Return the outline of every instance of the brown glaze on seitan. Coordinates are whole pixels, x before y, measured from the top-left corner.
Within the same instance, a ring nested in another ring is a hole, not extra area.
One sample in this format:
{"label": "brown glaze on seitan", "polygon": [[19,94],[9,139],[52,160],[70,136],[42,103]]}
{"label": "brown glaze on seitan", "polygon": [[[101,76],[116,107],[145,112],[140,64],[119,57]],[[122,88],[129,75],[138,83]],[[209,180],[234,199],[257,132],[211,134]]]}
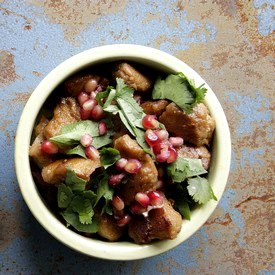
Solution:
{"label": "brown glaze on seitan", "polygon": [[54,110],[54,116],[44,129],[44,134],[47,139],[49,139],[54,136],[59,135],[61,130],[62,126],[70,124],[79,121],[81,117],[80,116],[80,108],[78,104],[74,98],[70,97],[66,98],[62,98],[61,102],[58,104]]}
{"label": "brown glaze on seitan", "polygon": [[211,155],[207,148],[204,146],[196,147],[185,145],[183,145],[177,149],[178,155],[182,157],[183,158],[188,158],[201,159],[204,169],[208,170],[210,165],[211,157]]}
{"label": "brown glaze on seitan", "polygon": [[70,96],[76,97],[78,96],[80,92],[85,91],[84,89],[85,85],[88,81],[93,79],[97,81],[98,83],[98,87],[96,88],[100,90],[99,91],[105,90],[109,83],[108,79],[101,77],[97,75],[89,74],[85,74],[87,75],[77,75],[66,80],[64,85],[66,93]]}
{"label": "brown glaze on seitan", "polygon": [[170,202],[165,198],[163,208],[155,209],[149,211],[147,218],[142,215],[137,215],[133,217],[129,225],[128,232],[129,236],[137,243],[140,244],[149,243],[153,240],[174,239],[181,230],[182,222],[182,217],[178,212],[174,210]]}
{"label": "brown glaze on seitan", "polygon": [[131,65],[125,62],[118,64],[113,72],[113,76],[116,78],[122,78],[127,85],[131,87],[136,91],[138,92],[145,93],[151,91],[153,83],[152,82],[148,77],[141,73],[137,70]]}
{"label": "brown glaze on seitan", "polygon": [[81,158],[73,158],[71,159],[61,159],[54,162],[46,166],[42,169],[42,174],[43,180],[47,183],[52,184],[56,184],[60,183],[64,181],[66,176],[66,171],[67,167],[68,167],[76,173],[76,175],[86,181],[90,180],[90,175],[98,168],[101,166],[99,158],[98,160],[93,160]]}
{"label": "brown glaze on seitan", "polygon": [[213,118],[211,117],[207,108],[204,104],[200,103],[195,106],[191,114],[187,114],[180,109],[175,103],[170,103],[166,108],[165,112],[159,118],[160,122],[164,124],[167,130],[175,136],[182,137],[184,140],[197,146],[205,145],[210,143],[213,133],[215,127],[215,123]]}
{"label": "brown glaze on seitan", "polygon": [[98,222],[98,229],[97,233],[102,237],[110,241],[116,241],[122,236],[124,232],[124,228],[117,225],[117,221],[114,218],[114,217],[107,214],[102,214],[104,215],[99,215],[97,216]]}
{"label": "brown glaze on seitan", "polygon": [[147,154],[143,150],[137,143],[135,140],[131,139],[129,135],[124,135],[116,139],[114,143],[114,148],[120,151],[121,157],[128,159],[137,159],[141,162],[142,166],[140,170],[136,174],[130,175],[130,177],[126,184],[122,186],[120,194],[124,201],[126,205],[129,205],[134,199],[136,192],[144,192],[152,190],[156,190],[158,178],[158,173],[155,165],[152,158]]}
{"label": "brown glaze on seitan", "polygon": [[159,116],[164,112],[166,108],[169,104],[169,102],[165,100],[160,100],[152,101],[154,100],[149,100],[141,104],[141,106],[146,114]]}
{"label": "brown glaze on seitan", "polygon": [[35,133],[36,137],[33,142],[29,149],[29,154],[30,156],[37,165],[38,167],[42,168],[45,166],[46,166],[54,161],[54,156],[52,155],[47,154],[42,151],[41,150],[41,144],[44,139],[44,133],[43,135],[44,129],[49,121],[43,116],[42,116],[40,121],[38,125],[37,125],[35,129]]}

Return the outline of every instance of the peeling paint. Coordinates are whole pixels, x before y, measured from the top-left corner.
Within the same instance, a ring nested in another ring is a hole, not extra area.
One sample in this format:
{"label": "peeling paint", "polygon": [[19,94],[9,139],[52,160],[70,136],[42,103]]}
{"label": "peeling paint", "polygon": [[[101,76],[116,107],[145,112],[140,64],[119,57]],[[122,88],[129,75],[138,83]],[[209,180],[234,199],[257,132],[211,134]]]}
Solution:
{"label": "peeling paint", "polygon": [[4,50],[0,51],[0,87],[3,86],[8,85],[12,82],[16,80],[18,77],[15,70],[14,59],[14,55],[7,51]]}

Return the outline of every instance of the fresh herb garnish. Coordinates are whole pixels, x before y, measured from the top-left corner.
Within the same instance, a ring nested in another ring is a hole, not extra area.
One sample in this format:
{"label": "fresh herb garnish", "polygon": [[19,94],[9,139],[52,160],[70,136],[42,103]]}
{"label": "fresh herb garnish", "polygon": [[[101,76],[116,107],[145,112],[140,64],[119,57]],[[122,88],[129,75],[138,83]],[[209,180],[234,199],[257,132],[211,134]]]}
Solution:
{"label": "fresh herb garnish", "polygon": [[113,148],[109,147],[110,148],[104,148],[100,150],[100,161],[102,166],[106,169],[110,166],[114,164],[116,161],[120,159],[120,152],[117,150]]}
{"label": "fresh herb garnish", "polygon": [[195,87],[194,81],[188,78],[182,73],[176,74],[169,74],[163,81],[160,77],[156,80],[152,94],[152,99],[168,99],[172,101],[178,105],[182,110],[188,113],[191,113],[195,104],[202,102],[205,96],[207,90],[204,86],[204,84],[199,87]]}
{"label": "fresh herb garnish", "polygon": [[167,172],[170,177],[171,177],[173,182],[182,182],[187,178],[207,173],[207,171],[203,168],[202,163],[200,159],[183,158],[179,156],[178,157],[177,159],[174,163],[167,165]]}
{"label": "fresh herb garnish", "polygon": [[197,177],[188,179],[188,184],[187,189],[189,193],[190,196],[192,196],[193,200],[198,203],[200,204],[204,204],[210,200],[211,199],[213,199],[217,201],[217,199],[213,192],[213,191],[207,179],[197,176]]}

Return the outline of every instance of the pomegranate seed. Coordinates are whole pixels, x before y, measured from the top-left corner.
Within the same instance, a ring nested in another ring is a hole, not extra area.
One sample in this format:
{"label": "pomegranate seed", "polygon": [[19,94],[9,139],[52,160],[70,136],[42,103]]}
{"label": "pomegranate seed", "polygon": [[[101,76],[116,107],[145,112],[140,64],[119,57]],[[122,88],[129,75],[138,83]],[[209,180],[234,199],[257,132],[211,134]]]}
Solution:
{"label": "pomegranate seed", "polygon": [[114,218],[117,220],[121,219],[125,214],[124,210],[117,210],[114,206],[113,209]]}
{"label": "pomegranate seed", "polygon": [[89,110],[84,110],[82,107],[80,110],[80,115],[82,120],[86,120],[90,117],[91,111]]}
{"label": "pomegranate seed", "polygon": [[124,166],[124,170],[129,173],[134,174],[135,174],[140,170],[142,166],[139,160],[135,159],[129,159],[126,165]]}
{"label": "pomegranate seed", "polygon": [[161,188],[164,186],[164,181],[162,180],[158,180],[156,185],[156,189],[160,189]]}
{"label": "pomegranate seed", "polygon": [[120,173],[122,174],[111,175],[108,180],[109,185],[114,186],[115,186],[121,183],[122,179],[126,176],[125,175],[124,173]]}
{"label": "pomegranate seed", "polygon": [[58,153],[58,146],[54,143],[50,141],[44,140],[41,144],[41,151],[43,151],[45,153],[50,154],[54,154]]}
{"label": "pomegranate seed", "polygon": [[96,160],[99,159],[100,155],[99,156],[99,151],[93,146],[91,145],[85,149],[85,153],[88,158],[92,160]]}
{"label": "pomegranate seed", "polygon": [[169,157],[167,159],[167,163],[172,163],[176,161],[178,157],[178,153],[177,152],[173,147],[169,147],[169,149],[168,149],[170,153]]}
{"label": "pomegranate seed", "polygon": [[168,139],[169,135],[168,131],[164,130],[165,129],[161,129],[156,131],[155,132],[155,133],[158,137],[159,141],[164,141]]}
{"label": "pomegranate seed", "polygon": [[147,207],[149,205],[150,201],[149,196],[148,198],[147,194],[140,192],[138,192],[135,196],[135,200],[139,203],[144,207]]}
{"label": "pomegranate seed", "polygon": [[162,206],[164,201],[163,197],[159,192],[155,191],[149,191],[151,192],[147,192],[149,193],[147,194],[150,200],[150,204],[153,206],[157,206],[158,207]]}
{"label": "pomegranate seed", "polygon": [[96,92],[100,92],[103,91],[103,87],[102,86],[98,86],[96,90]]}
{"label": "pomegranate seed", "polygon": [[120,227],[122,227],[126,225],[130,222],[131,218],[131,216],[127,214],[125,215],[121,218],[122,219],[117,220],[117,225]]}
{"label": "pomegranate seed", "polygon": [[170,150],[169,152],[168,148],[165,148],[161,150],[161,153],[156,156],[156,160],[159,162],[166,162],[170,155]]}
{"label": "pomegranate seed", "polygon": [[85,101],[82,106],[83,109],[88,111],[92,111],[97,104],[98,104],[96,100],[94,99],[90,99],[86,101]]}
{"label": "pomegranate seed", "polygon": [[142,120],[142,124],[145,129],[157,129],[159,126],[159,121],[158,123],[157,119],[155,115],[145,115]]}
{"label": "pomegranate seed", "polygon": [[112,204],[116,210],[120,211],[123,210],[125,205],[124,206],[124,201],[118,196],[114,196],[112,200]]}
{"label": "pomegranate seed", "polygon": [[91,92],[90,97],[92,99],[96,99],[97,92]]}
{"label": "pomegranate seed", "polygon": [[119,171],[123,171],[126,164],[127,164],[128,160],[124,158],[119,159],[116,163],[116,169]]}
{"label": "pomegranate seed", "polygon": [[91,118],[96,121],[98,121],[105,117],[106,115],[103,109],[100,105],[96,105],[91,112]]}
{"label": "pomegranate seed", "polygon": [[147,211],[147,208],[142,206],[141,204],[135,201],[135,202],[132,203],[130,207],[130,211],[134,214],[141,214]]}
{"label": "pomegranate seed", "polygon": [[149,130],[146,130],[145,135],[145,139],[149,146],[152,146],[158,142],[158,137],[151,129],[147,129]]}
{"label": "pomegranate seed", "polygon": [[107,133],[107,126],[105,122],[100,122],[99,125],[99,135],[103,135]]}
{"label": "pomegranate seed", "polygon": [[95,91],[98,85],[98,83],[95,79],[91,79],[88,81],[87,82],[84,87],[85,91],[90,94],[91,92]]}
{"label": "pomegranate seed", "polygon": [[85,134],[81,137],[80,141],[81,145],[85,147],[87,147],[91,145],[93,140],[92,136],[89,134]]}
{"label": "pomegranate seed", "polygon": [[158,142],[153,145],[152,147],[154,154],[158,155],[159,154],[161,153],[161,150],[166,149],[168,150],[169,143],[166,141],[161,141],[163,142]]}
{"label": "pomegranate seed", "polygon": [[169,141],[173,147],[181,147],[179,146],[183,145],[184,141],[183,138],[179,137],[171,137],[170,136]]}
{"label": "pomegranate seed", "polygon": [[84,92],[80,92],[80,94],[78,96],[78,101],[81,107],[82,107],[84,103],[88,100],[89,100],[89,95],[88,94]]}

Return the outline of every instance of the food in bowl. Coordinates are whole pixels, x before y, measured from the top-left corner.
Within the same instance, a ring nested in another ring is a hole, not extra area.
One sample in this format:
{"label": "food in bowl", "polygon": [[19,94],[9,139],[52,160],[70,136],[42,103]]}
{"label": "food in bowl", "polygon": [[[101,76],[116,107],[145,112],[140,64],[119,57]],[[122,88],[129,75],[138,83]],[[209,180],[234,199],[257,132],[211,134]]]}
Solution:
{"label": "food in bowl", "polygon": [[110,241],[129,240],[139,244],[149,243],[156,240],[175,239],[182,226],[182,219],[190,220],[190,209],[216,198],[206,177],[211,163],[211,143],[215,127],[215,122],[203,101],[207,90],[203,85],[196,87],[193,81],[182,73],[167,74],[127,61],[119,61],[91,67],[70,77],[57,87],[44,105],[38,119],[29,153],[32,165],[32,174],[43,198],[56,216],[69,228],[88,237],[95,237]]}

